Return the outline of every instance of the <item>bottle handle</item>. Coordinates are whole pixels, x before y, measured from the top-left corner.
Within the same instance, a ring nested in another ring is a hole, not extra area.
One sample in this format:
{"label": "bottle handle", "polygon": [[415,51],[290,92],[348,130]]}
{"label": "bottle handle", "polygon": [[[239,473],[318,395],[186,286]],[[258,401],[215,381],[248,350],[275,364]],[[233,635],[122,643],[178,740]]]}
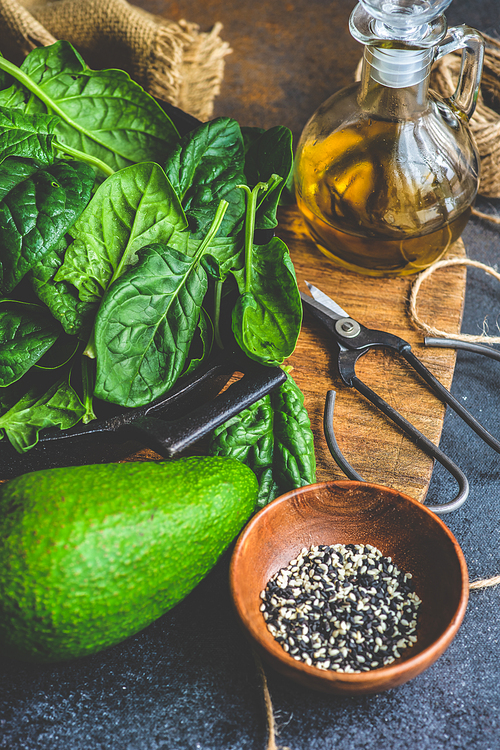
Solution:
{"label": "bottle handle", "polygon": [[484,38],[478,31],[466,25],[462,25],[448,29],[445,39],[437,48],[437,53],[435,60],[439,59],[445,55],[458,50],[462,49],[462,57],[460,73],[457,86],[449,101],[470,119],[474,112],[479,92],[484,56]]}

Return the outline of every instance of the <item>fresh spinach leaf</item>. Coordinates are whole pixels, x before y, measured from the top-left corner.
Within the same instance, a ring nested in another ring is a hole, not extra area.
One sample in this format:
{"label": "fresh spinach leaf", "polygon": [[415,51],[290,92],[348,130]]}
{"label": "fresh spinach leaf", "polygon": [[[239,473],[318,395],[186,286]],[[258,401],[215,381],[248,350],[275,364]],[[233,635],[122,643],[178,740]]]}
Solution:
{"label": "fresh spinach leaf", "polygon": [[254,472],[259,482],[259,491],[257,499],[257,507],[262,507],[281,493],[273,479],[273,463],[274,441],[273,431],[274,423],[274,415],[269,394],[261,399],[226,422],[215,430],[211,435],[208,451],[210,455],[227,456],[237,459],[251,468]]}
{"label": "fresh spinach leaf", "polygon": [[316,474],[314,440],[302,393],[288,373],[287,382],[213,431],[207,451],[212,455],[231,456],[248,465],[255,473],[259,483],[257,506],[262,507],[283,493],[314,482]]}
{"label": "fresh spinach leaf", "polygon": [[266,183],[258,183],[251,191],[248,186],[240,185],[247,195],[244,235],[244,267],[230,269],[237,282],[240,294],[232,311],[232,328],[235,339],[240,347],[250,358],[268,365],[280,364],[294,351],[300,330],[302,318],[302,307],[294,270],[287,247],[280,239],[275,237],[265,245],[255,245],[253,240],[257,205],[260,191],[266,191],[275,183],[274,176]]}
{"label": "fresh spinach leaf", "polygon": [[41,166],[37,161],[30,159],[26,159],[14,157],[10,157],[6,163],[0,164],[0,201],[3,201],[8,195],[14,189],[37,173]]}
{"label": "fresh spinach leaf", "polygon": [[265,245],[253,245],[250,261],[243,270],[233,271],[240,293],[232,314],[232,329],[237,343],[250,358],[267,365],[282,364],[294,351],[300,330],[302,318],[302,307],[293,265],[290,259],[288,249],[281,239],[275,237]]}
{"label": "fresh spinach leaf", "polygon": [[36,369],[51,371],[58,370],[70,363],[81,348],[81,343],[77,337],[68,335],[63,333],[53,345],[35,365]]}
{"label": "fresh spinach leaf", "polygon": [[21,107],[27,114],[48,112],[58,115],[60,119],[55,133],[62,144],[99,159],[115,171],[133,163],[151,160],[164,161],[173,146],[179,139],[178,132],[168,116],[151,96],[122,70],[90,70],[76,50],[67,41],[59,41],[52,45],[35,49],[29,53],[19,68],[0,56],[0,68],[16,79],[13,86],[0,92],[0,105]]}
{"label": "fresh spinach leaf", "polygon": [[182,372],[192,338],[197,326],[202,303],[208,287],[206,274],[197,261],[163,245],[156,244],[140,249],[138,262],[110,286],[100,305],[95,321],[95,343],[97,363],[95,394],[98,398],[125,406],[139,406],[148,403],[161,395],[170,388]]}
{"label": "fresh spinach leaf", "polygon": [[316,465],[314,447],[314,440],[307,411],[304,405],[304,397],[301,391],[289,373],[286,381],[280,388],[272,392],[271,397],[275,417],[274,426],[274,445],[273,472],[274,478],[283,492],[315,482]]}
{"label": "fresh spinach leaf", "polygon": [[19,380],[13,382],[11,385],[0,388],[0,416],[4,414],[14,406],[33,385],[33,370]]}
{"label": "fresh spinach leaf", "polygon": [[[211,242],[209,247],[202,256],[202,263],[209,276],[218,281],[223,281],[227,279],[229,271],[242,268],[244,261],[244,244],[241,236],[217,236]],[[188,232],[181,232],[172,237],[168,245],[192,257],[196,255],[203,241]]]}
{"label": "fresh spinach leaf", "polygon": [[248,126],[241,126],[241,131],[244,143],[245,150],[245,154],[247,154],[252,145],[256,142],[265,131],[264,128]]}
{"label": "fresh spinach leaf", "polygon": [[94,332],[94,343],[97,362],[95,395],[101,399],[125,406],[138,406],[146,404],[168,391],[182,373],[199,320],[202,304],[208,288],[207,275],[199,261],[220,227],[228,204],[222,200],[213,222],[196,255],[191,257],[165,245],[155,244],[144,247],[138,253],[138,262],[111,284],[102,301],[96,317]]}
{"label": "fresh spinach leaf", "polygon": [[[37,296],[49,309],[53,317],[60,322],[66,334],[73,334],[82,338],[88,338],[92,327],[95,310],[94,305],[85,301],[81,301],[75,288],[67,282],[63,281],[56,282],[54,278],[62,263],[61,253],[55,249],[47,253],[41,262],[30,271],[29,278],[33,290]],[[64,250],[66,247],[66,242],[64,242]]]}
{"label": "fresh spinach leaf", "polygon": [[53,142],[55,137],[54,132],[60,119],[52,115],[27,115],[21,111],[0,106],[0,162],[9,156],[35,159],[44,164],[52,164],[55,159],[55,154]]}
{"label": "fresh spinach leaf", "polygon": [[77,162],[63,161],[42,167],[33,161],[10,157],[0,164],[0,246],[2,250],[0,258],[0,290],[7,293],[14,289],[28,271],[42,261],[44,257],[59,241],[83,210],[89,200],[94,181],[93,171],[88,165]]}
{"label": "fresh spinach leaf", "polygon": [[213,345],[214,337],[214,328],[210,318],[202,306],[200,310],[200,315],[197,328],[197,332],[191,342],[184,370],[181,374],[184,375],[190,374],[195,371],[210,353]]}
{"label": "fresh spinach leaf", "polygon": [[53,319],[45,308],[41,306],[6,300],[0,303],[0,387],[8,386],[22,377],[53,345],[61,333],[61,329]]}
{"label": "fresh spinach leaf", "polygon": [[69,230],[74,241],[66,251],[63,264],[54,277],[55,282],[65,281],[75,285],[82,302],[96,305],[111,282],[119,277],[127,267],[135,263],[137,250],[151,243],[168,243],[173,235],[187,228],[187,221],[177,196],[160,166],[151,162],[126,167],[105,180],[99,187],[85,210]]}
{"label": "fresh spinach leaf", "polygon": [[[230,271],[242,269],[244,261],[243,243],[240,237],[216,237],[205,254],[204,254],[202,262],[208,274],[217,281],[224,281]],[[191,255],[191,241],[189,244]]]}
{"label": "fresh spinach leaf", "polygon": [[220,232],[222,236],[229,234],[244,213],[244,196],[236,186],[245,181],[243,169],[244,163],[244,147],[240,128],[237,122],[229,118],[219,118],[202,125],[184,137],[166,161],[165,171],[174,189],[179,196],[188,219],[191,232],[198,238],[202,237],[210,225],[216,213],[220,200],[226,200],[229,204]]}
{"label": "fresh spinach leaf", "polygon": [[33,386],[22,395],[0,418],[0,439],[6,436],[17,452],[24,453],[33,447],[38,441],[40,431],[45,428],[58,426],[62,429],[67,429],[75,425],[82,417],[85,410],[77,394],[67,380],[61,379],[50,385],[46,390],[39,384]]}

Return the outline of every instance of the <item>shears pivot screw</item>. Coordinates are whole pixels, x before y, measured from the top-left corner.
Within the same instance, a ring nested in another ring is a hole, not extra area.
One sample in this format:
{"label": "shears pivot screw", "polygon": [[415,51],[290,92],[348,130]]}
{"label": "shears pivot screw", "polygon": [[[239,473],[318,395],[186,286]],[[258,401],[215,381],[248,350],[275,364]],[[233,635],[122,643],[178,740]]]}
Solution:
{"label": "shears pivot screw", "polygon": [[335,324],[335,328],[338,334],[346,338],[353,338],[357,336],[360,332],[360,325],[356,321],[349,318],[343,318],[338,320]]}

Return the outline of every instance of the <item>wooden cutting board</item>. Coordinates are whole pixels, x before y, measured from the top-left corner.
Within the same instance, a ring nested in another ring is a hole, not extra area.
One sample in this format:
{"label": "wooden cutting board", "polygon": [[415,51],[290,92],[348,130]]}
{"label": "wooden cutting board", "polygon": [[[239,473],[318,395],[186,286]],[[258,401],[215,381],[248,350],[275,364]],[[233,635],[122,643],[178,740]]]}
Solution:
{"label": "wooden cutting board", "polygon": [[[323,415],[326,392],[332,388],[336,393],[333,427],[338,444],[345,457],[364,479],[400,490],[420,501],[425,500],[434,463],[395,426],[356,391],[345,386],[336,372],[335,348],[326,330],[306,314],[296,350],[288,362],[294,367],[292,375],[303,392],[315,438],[318,481],[346,478],[330,455],[323,433]],[[297,207],[288,207],[280,213],[279,235],[289,247],[300,290],[306,292],[305,279],[323,290],[354,318],[366,326],[390,332],[409,341],[414,352],[446,388],[451,387],[456,357],[454,350],[431,348],[423,346],[423,333],[412,325],[408,312],[410,290],[416,277],[388,278],[365,277],[336,267],[322,255],[309,238]],[[357,375],[410,421],[432,441],[438,445],[441,434],[445,408],[407,364],[386,350],[381,349],[362,356],[356,367]],[[466,281],[466,267],[455,266],[436,271],[422,285],[418,299],[418,317],[439,329],[454,333],[460,332]],[[450,249],[448,257],[466,257],[461,239]]]}

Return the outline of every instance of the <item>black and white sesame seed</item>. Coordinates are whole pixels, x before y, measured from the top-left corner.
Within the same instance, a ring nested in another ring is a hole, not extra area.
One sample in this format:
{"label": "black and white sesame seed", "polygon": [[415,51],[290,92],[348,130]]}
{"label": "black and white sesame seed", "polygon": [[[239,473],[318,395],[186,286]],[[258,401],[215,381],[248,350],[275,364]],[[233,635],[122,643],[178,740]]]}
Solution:
{"label": "black and white sesame seed", "polygon": [[302,549],[301,553],[271,579],[260,595],[262,601],[260,608],[269,631],[287,653],[296,660],[326,670],[349,673],[368,671],[393,663],[405,649],[413,646],[416,641],[417,614],[421,601],[410,585],[411,574],[400,571],[390,557],[384,557],[380,551],[371,545],[320,545]]}

